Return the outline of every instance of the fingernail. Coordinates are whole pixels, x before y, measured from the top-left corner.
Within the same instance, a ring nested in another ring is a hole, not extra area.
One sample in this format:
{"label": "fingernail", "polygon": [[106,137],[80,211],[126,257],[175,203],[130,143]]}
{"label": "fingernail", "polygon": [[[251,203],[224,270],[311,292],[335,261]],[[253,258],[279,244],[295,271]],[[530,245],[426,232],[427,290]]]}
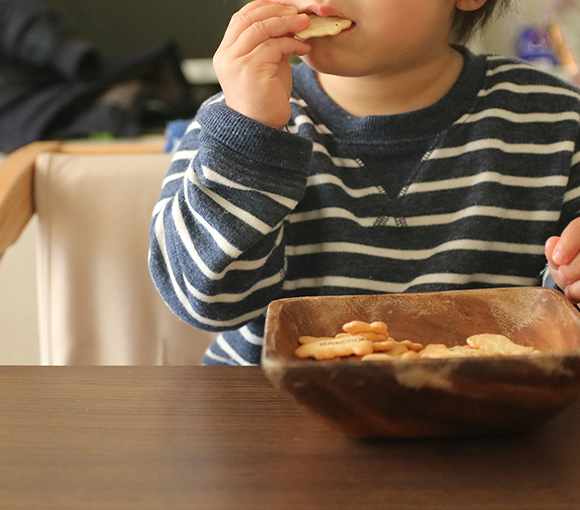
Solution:
{"label": "fingernail", "polygon": [[565,262],[564,255],[561,249],[556,248],[553,253],[552,258],[555,264],[559,265],[563,265]]}
{"label": "fingernail", "polygon": [[569,284],[568,278],[566,274],[566,271],[562,267],[558,269],[558,279],[562,282],[567,284],[568,282]]}

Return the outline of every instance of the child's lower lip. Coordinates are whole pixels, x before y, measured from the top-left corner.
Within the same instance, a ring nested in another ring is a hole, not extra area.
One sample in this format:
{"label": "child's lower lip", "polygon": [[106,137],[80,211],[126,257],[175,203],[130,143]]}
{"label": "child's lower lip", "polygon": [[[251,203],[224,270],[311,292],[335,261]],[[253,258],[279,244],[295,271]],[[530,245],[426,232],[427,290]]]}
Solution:
{"label": "child's lower lip", "polygon": [[344,33],[350,32],[351,31],[355,28],[356,24],[357,23],[352,22],[352,24],[346,29],[342,31],[340,35]]}
{"label": "child's lower lip", "polygon": [[355,28],[356,24],[353,22],[350,27],[347,28],[343,30],[338,34],[336,35],[323,37],[322,39],[331,39],[339,37],[344,34],[347,34]]}
{"label": "child's lower lip", "polygon": [[350,32],[355,28],[356,24],[353,22],[350,27],[347,28],[343,30],[338,34],[335,36],[331,36],[331,38],[338,37],[339,37],[344,34],[348,34]]}

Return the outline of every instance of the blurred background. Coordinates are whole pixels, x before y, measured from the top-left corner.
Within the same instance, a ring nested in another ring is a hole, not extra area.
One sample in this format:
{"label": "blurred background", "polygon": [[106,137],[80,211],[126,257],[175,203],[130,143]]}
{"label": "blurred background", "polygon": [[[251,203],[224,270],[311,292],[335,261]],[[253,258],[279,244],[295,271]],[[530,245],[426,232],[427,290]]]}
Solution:
{"label": "blurred background", "polygon": [[[146,47],[154,43],[169,39],[176,41],[185,59],[211,58],[220,41],[231,15],[248,0],[167,0],[163,2],[156,0],[97,0],[89,3],[76,0],[38,0],[43,4],[52,7],[61,13],[67,25],[73,28],[78,36],[94,43],[104,54],[112,56]],[[566,34],[576,48],[580,32],[579,3],[575,0],[513,0],[513,7],[508,13],[495,21],[482,37],[473,43],[478,49],[515,56],[518,52],[518,34],[524,26],[537,26],[555,15],[565,27]]]}
{"label": "blurred background", "polygon": [[161,41],[172,39],[177,43],[183,58],[210,58],[219,44],[222,35],[232,14],[243,4],[243,0],[49,0],[39,0],[43,4],[49,6],[61,13],[65,22],[79,37],[93,42],[106,56],[114,56],[127,52],[136,51]]}
{"label": "blurred background", "polygon": [[132,137],[153,129],[162,132],[165,123],[178,117],[191,118],[203,100],[219,91],[211,63],[211,59],[218,46],[232,14],[243,5],[243,0],[102,0],[87,2],[75,0],[0,0],[0,152],[8,153],[28,143],[41,139],[67,139],[107,134],[112,137]]}
{"label": "blurred background", "polygon": [[[244,0],[38,0],[38,4],[54,9],[60,20],[75,37],[88,43],[105,59],[115,59],[123,55],[133,55],[171,40],[175,45],[180,66],[190,91],[186,106],[171,113],[188,117],[201,99],[219,90],[211,65],[211,58],[217,47],[232,14],[244,4]],[[498,53],[521,58],[536,64],[571,81],[578,81],[577,57],[580,53],[580,0],[516,0],[512,10],[494,21],[483,34],[469,44],[476,51]],[[39,360],[36,299],[35,260],[35,221],[31,222],[18,242],[7,251],[0,264],[0,364],[37,364]],[[163,123],[166,119],[162,116],[156,126],[157,132],[163,137]],[[0,38],[8,33],[12,25],[8,24]],[[0,74],[0,93],[5,84]],[[23,6],[29,0],[19,0]]]}

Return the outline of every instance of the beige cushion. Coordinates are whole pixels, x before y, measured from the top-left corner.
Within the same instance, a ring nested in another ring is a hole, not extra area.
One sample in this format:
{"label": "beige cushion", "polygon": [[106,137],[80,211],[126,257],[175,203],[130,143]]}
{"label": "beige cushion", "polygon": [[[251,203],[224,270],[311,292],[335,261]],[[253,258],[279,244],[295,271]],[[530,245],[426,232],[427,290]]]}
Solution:
{"label": "beige cushion", "polygon": [[35,197],[39,226],[38,255],[39,327],[42,363],[54,365],[75,364],[96,365],[188,365],[200,363],[202,354],[214,335],[197,330],[178,320],[166,306],[155,289],[149,274],[147,261],[151,213],[161,190],[161,184],[170,163],[170,156],[165,154],[81,155],[46,153],[38,156],[35,177]]}

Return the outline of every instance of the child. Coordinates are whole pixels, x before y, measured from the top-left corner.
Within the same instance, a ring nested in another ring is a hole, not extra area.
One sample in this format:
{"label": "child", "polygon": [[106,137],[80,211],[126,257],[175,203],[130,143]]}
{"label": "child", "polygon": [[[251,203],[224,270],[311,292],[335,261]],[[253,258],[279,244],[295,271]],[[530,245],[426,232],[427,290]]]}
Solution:
{"label": "child", "polygon": [[[576,219],[580,206],[580,92],[574,87],[513,59],[472,54],[460,44],[497,9],[507,6],[509,0],[255,0],[234,15],[213,61],[224,93],[204,104],[184,137],[170,167],[152,222],[150,269],[160,293],[179,317],[202,330],[225,331],[206,352],[204,364],[259,365],[266,310],[271,300],[292,296],[416,292],[471,288],[542,285],[550,275],[573,303],[580,300],[580,222]],[[309,25],[308,12],[352,20],[352,27],[337,36],[302,41],[292,36]],[[300,55],[306,61],[291,70],[290,55]]]}

